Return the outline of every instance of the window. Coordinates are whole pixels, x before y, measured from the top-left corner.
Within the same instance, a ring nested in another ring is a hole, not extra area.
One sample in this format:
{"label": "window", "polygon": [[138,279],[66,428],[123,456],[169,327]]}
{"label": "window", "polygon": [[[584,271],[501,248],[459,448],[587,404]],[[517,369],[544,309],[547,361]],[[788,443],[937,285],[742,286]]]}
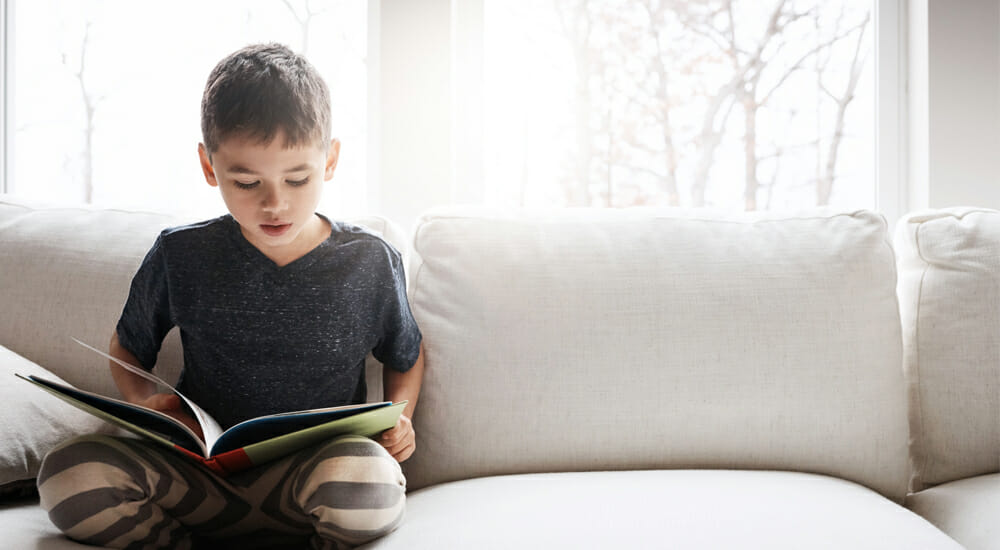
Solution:
{"label": "window", "polygon": [[[200,93],[210,68],[224,55],[249,42],[279,41],[305,52],[332,86],[335,135],[345,143],[338,174],[324,192],[324,212],[337,216],[371,211],[408,227],[420,211],[448,200],[506,206],[704,206],[741,210],[781,210],[828,204],[837,208],[879,208],[893,221],[905,199],[902,174],[903,96],[899,0],[707,0],[696,2],[653,0],[414,0],[403,2],[276,0],[198,3],[192,0],[162,4],[59,0],[0,0],[11,9],[7,101],[8,193],[92,202],[99,205],[218,213],[222,207],[216,192],[205,184],[196,161]],[[877,30],[883,74],[875,79]],[[897,107],[875,110],[877,100]]]}
{"label": "window", "polygon": [[336,176],[324,192],[324,211],[332,214],[364,209],[367,160],[367,7],[363,1],[322,2],[305,0],[228,2],[177,1],[164,3],[57,0],[7,1],[13,32],[8,41],[13,109],[7,114],[12,166],[6,191],[23,196],[67,202],[87,202],[103,206],[177,211],[192,215],[217,215],[224,208],[216,190],[206,185],[197,160],[196,146],[200,140],[200,96],[210,70],[221,58],[248,43],[278,41],[306,54],[331,86],[334,134],[343,141],[343,154]]}
{"label": "window", "polygon": [[489,202],[508,205],[628,206],[653,205],[759,210],[792,209],[820,205],[875,208],[874,78],[872,2],[868,0],[816,0],[668,2],[664,0],[484,0],[484,194]]}

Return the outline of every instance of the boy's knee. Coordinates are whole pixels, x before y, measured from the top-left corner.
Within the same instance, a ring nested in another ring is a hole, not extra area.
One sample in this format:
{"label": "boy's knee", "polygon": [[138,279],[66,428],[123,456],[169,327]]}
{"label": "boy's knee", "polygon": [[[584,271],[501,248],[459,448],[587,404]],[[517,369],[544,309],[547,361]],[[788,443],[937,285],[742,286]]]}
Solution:
{"label": "boy's knee", "polygon": [[398,463],[380,444],[364,437],[347,436],[336,439],[321,447],[300,473],[295,484],[295,495],[297,503],[305,513],[313,517],[318,531],[323,537],[359,543],[379,537],[395,529],[401,522],[405,507],[405,478]]}
{"label": "boy's knee", "polygon": [[295,488],[297,495],[315,492],[319,484],[330,482],[351,482],[369,484],[383,484],[400,488],[405,493],[406,481],[399,464],[383,446],[369,438],[355,435],[349,435],[336,438],[316,448],[309,460],[305,462],[298,473]]}
{"label": "boy's knee", "polygon": [[114,437],[96,434],[83,436],[63,443],[48,453],[42,462],[37,480],[41,507],[49,512],[50,517],[57,526],[64,530],[84,519],[83,515],[89,515],[106,508],[115,506],[125,501],[137,501],[147,496],[148,490],[144,469],[130,454],[127,447]]}
{"label": "boy's knee", "polygon": [[97,435],[87,435],[66,442],[55,448],[43,459],[38,478],[38,487],[42,506],[55,526],[72,539],[92,545],[116,548],[132,547],[181,549],[191,547],[189,533],[172,518],[166,517],[160,508],[153,503],[156,489],[151,483],[149,465],[131,439]]}

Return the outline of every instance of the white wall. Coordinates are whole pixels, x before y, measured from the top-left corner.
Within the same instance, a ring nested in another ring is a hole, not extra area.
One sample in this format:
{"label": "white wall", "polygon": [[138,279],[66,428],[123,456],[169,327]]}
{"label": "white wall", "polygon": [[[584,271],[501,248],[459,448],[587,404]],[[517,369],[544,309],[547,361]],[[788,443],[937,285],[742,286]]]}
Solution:
{"label": "white wall", "polygon": [[910,210],[963,205],[981,206],[1000,209],[1000,2],[995,0],[911,0],[910,4],[909,153]]}

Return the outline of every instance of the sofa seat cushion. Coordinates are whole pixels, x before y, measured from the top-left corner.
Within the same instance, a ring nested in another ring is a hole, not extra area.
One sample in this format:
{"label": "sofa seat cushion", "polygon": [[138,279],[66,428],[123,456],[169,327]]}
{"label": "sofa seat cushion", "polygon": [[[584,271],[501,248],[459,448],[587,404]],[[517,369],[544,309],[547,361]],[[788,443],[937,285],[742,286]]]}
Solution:
{"label": "sofa seat cushion", "polygon": [[51,523],[46,514],[39,505],[37,500],[26,500],[0,504],[0,530],[3,534],[1,547],[5,548],[18,549],[56,550],[81,550],[98,548],[77,543],[67,538]]}
{"label": "sofa seat cushion", "polygon": [[[638,548],[656,546],[675,548],[860,549],[961,549],[960,545],[918,515],[855,483],[825,476],[790,472],[715,470],[665,470],[512,475],[473,479],[429,487],[409,494],[405,521],[397,531],[364,547],[369,549],[512,548]],[[56,550],[95,548],[74,543],[61,535],[35,501],[0,505],[0,525],[5,547]],[[950,507],[958,517],[966,508]],[[968,546],[969,549],[998,548],[997,546]]]}
{"label": "sofa seat cushion", "polygon": [[908,496],[906,504],[910,509],[922,516],[960,542],[969,550],[1000,550],[1000,474],[990,474],[942,484]]}
{"label": "sofa seat cushion", "polygon": [[531,474],[489,477],[439,484],[409,494],[406,520],[397,531],[365,547],[370,549],[511,548],[739,548],[794,549],[808,548],[853,549],[960,549],[960,545],[921,517],[862,485],[832,477],[795,472],[730,470],[653,470],[635,471]]}

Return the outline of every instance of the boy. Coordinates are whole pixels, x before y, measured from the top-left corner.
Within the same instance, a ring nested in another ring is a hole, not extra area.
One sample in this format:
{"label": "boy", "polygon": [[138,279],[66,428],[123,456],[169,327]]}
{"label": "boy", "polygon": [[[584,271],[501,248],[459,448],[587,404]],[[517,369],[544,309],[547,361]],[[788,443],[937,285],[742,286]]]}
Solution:
{"label": "boy", "polygon": [[[385,400],[409,402],[396,426],[380,435],[379,441],[349,435],[224,479],[193,463],[138,439],[86,436],[61,445],[45,458],[38,480],[41,502],[55,525],[74,540],[119,548],[187,548],[203,541],[210,547],[273,547],[309,541],[315,549],[361,544],[390,532],[402,521],[406,483],[399,465],[416,449],[411,419],[417,401],[423,369],[421,337],[406,300],[403,270],[399,254],[380,238],[357,227],[330,220],[316,212],[323,181],[333,178],[341,143],[331,138],[329,92],[321,77],[304,58],[277,44],[247,46],[222,60],[211,73],[202,100],[203,143],[197,149],[207,183],[219,188],[230,215],[163,231],[135,275],[110,347],[112,356],[152,370],[163,338],[173,325],[180,327],[185,363],[177,388],[200,404],[226,428],[248,418],[278,412],[365,402],[364,358],[370,350],[384,365]],[[151,383],[111,363],[112,376],[126,400],[164,411],[194,427],[175,395],[158,393]]]}

